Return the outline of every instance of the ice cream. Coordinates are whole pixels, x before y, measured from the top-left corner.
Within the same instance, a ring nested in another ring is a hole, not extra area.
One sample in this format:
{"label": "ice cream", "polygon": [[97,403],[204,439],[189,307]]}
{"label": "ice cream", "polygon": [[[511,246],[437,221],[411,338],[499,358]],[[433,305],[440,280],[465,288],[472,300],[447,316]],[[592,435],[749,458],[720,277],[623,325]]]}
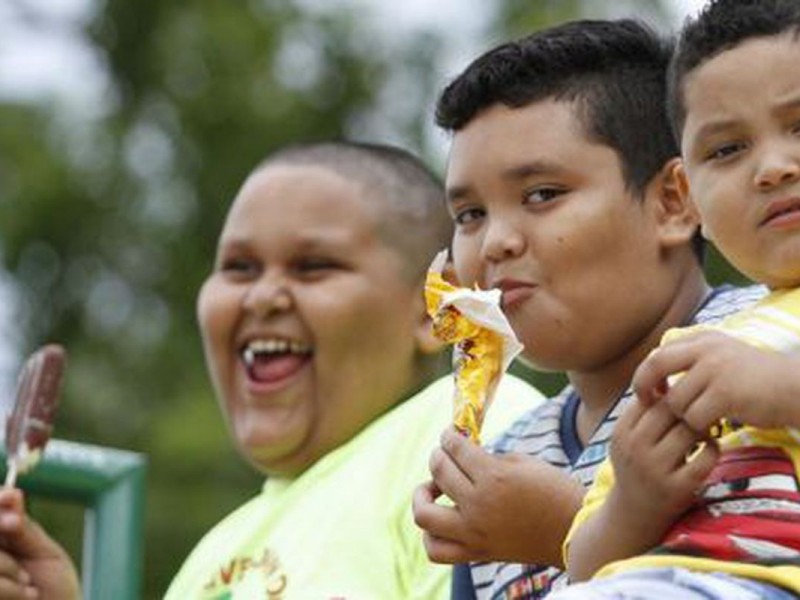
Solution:
{"label": "ice cream", "polygon": [[13,410],[6,420],[5,443],[8,467],[5,486],[14,486],[17,475],[27,472],[37,464],[53,430],[53,422],[58,404],[66,359],[66,352],[60,345],[51,344],[43,347],[30,356],[24,365],[19,377],[15,402]]}
{"label": "ice cream", "polygon": [[453,367],[455,382],[454,405],[454,426],[476,443],[480,443],[480,430],[485,416],[502,375],[522,348],[500,307],[501,290],[474,290],[455,286],[445,280],[442,274],[447,258],[446,252],[442,252],[434,259],[427,276],[425,294],[427,310],[433,321],[434,332],[439,339],[453,346]]}

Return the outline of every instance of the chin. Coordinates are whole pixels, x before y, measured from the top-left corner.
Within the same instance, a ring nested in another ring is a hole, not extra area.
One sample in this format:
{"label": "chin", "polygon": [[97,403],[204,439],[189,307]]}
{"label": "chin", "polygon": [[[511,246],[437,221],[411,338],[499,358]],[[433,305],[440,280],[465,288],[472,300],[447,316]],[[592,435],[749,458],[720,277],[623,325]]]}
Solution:
{"label": "chin", "polygon": [[280,435],[265,435],[261,432],[251,432],[250,436],[237,436],[237,444],[239,452],[256,470],[265,475],[278,476],[297,476],[313,464],[314,460],[302,447],[305,438],[299,435],[287,435],[285,431]]}
{"label": "chin", "polygon": [[547,360],[540,357],[529,356],[521,353],[519,360],[528,368],[544,372],[560,372],[564,370],[556,365],[551,365]]}
{"label": "chin", "polygon": [[281,476],[292,477],[300,474],[305,470],[306,466],[295,457],[288,455],[276,455],[271,452],[265,453],[263,448],[256,450],[240,447],[239,452],[243,457],[255,470],[264,475],[269,476]]}

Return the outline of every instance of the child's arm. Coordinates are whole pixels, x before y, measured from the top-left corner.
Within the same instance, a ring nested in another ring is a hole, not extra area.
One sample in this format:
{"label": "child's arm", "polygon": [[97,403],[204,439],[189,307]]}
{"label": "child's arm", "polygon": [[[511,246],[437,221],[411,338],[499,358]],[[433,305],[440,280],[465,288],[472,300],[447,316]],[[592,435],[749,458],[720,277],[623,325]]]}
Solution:
{"label": "child's arm", "polygon": [[[674,414],[697,432],[706,432],[723,417],[761,428],[786,427],[800,428],[800,353],[786,354],[760,349],[727,335],[716,332],[704,332],[681,338],[658,349],[641,364],[633,379],[634,390],[644,402],[652,403],[658,400],[666,402]],[[667,391],[664,383],[669,375],[685,372]]]}
{"label": "child's arm", "polygon": [[602,467],[594,486],[589,492],[571,530],[566,547],[566,558],[570,579],[576,581],[588,579],[601,567],[611,562],[643,553],[656,545],[672,523],[691,503],[695,491],[708,474],[716,461],[717,451],[713,444],[708,444],[687,464],[686,457],[701,437],[674,416],[664,404],[656,403],[649,407],[635,400],[626,410],[615,426],[609,453],[613,469],[607,464]]}
{"label": "child's arm", "polygon": [[[568,528],[584,494],[582,486],[563,471],[535,458],[519,455],[492,455],[450,429],[442,435],[442,446],[431,455],[431,469],[434,480],[417,488],[414,499],[415,522],[425,531],[425,545],[431,561],[447,563],[492,560],[562,566],[561,547]],[[435,503],[436,498],[443,493],[451,498],[456,506],[444,506]]]}
{"label": "child's arm", "polygon": [[0,488],[0,598],[6,599],[17,598],[37,598],[51,600],[77,600],[81,598],[80,586],[75,568],[65,551],[45,533],[41,527],[25,515],[22,491],[10,488]]}

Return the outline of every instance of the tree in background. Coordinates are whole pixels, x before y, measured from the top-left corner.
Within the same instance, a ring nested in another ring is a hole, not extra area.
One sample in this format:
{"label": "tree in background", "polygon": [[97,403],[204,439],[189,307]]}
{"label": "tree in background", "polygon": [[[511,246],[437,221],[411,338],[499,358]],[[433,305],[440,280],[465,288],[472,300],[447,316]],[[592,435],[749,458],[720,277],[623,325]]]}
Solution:
{"label": "tree in background", "polygon": [[[70,362],[58,437],[144,452],[149,456],[145,597],[158,597],[197,538],[220,517],[256,491],[261,481],[233,453],[206,377],[194,313],[195,294],[209,270],[225,210],[244,177],[262,157],[276,147],[301,140],[348,136],[401,143],[440,166],[441,158],[430,139],[432,99],[447,80],[441,73],[442,34],[426,30],[389,40],[370,29],[363,3],[265,0],[185,3],[178,0],[108,0],[96,4],[82,32],[103,66],[108,88],[101,103],[81,122],[70,121],[55,104],[0,102],[0,258],[15,288],[19,355],[48,339],[68,346]],[[507,0],[497,3],[495,18],[486,24],[486,45],[582,14],[586,4],[599,16],[596,2]],[[36,514],[57,533],[64,527],[57,516]],[[655,2],[648,16],[666,19]],[[615,15],[627,8],[614,3]]]}

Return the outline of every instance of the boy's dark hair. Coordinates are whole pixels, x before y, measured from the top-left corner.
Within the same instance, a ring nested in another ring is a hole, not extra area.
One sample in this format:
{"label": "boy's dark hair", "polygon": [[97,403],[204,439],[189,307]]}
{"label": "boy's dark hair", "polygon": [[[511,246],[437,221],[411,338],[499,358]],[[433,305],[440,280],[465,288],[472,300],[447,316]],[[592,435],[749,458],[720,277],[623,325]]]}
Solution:
{"label": "boy's dark hair", "polygon": [[678,155],[679,150],[672,135],[664,104],[666,70],[672,50],[671,43],[642,23],[632,20],[605,21],[599,20],[580,20],[567,23],[494,48],[477,59],[442,92],[436,108],[436,124],[449,131],[459,131],[483,111],[497,104],[518,108],[549,98],[575,102],[578,115],[590,137],[614,149],[620,158],[626,183],[634,192],[641,195],[652,178],[668,160]]}
{"label": "boy's dark hair", "polygon": [[363,186],[366,199],[375,205],[377,223],[383,239],[403,256],[409,277],[416,282],[422,279],[434,254],[451,243],[453,225],[446,208],[442,182],[414,155],[398,147],[379,144],[335,140],[297,144],[284,147],[266,158],[256,170],[275,165],[317,166],[328,169]]}
{"label": "boy's dark hair", "polygon": [[683,95],[683,84],[688,74],[705,62],[722,52],[730,49],[751,38],[789,33],[800,35],[800,2],[796,0],[711,0],[695,19],[687,19],[682,29],[677,47],[668,71],[668,111],[676,139],[680,140],[686,117]]}

